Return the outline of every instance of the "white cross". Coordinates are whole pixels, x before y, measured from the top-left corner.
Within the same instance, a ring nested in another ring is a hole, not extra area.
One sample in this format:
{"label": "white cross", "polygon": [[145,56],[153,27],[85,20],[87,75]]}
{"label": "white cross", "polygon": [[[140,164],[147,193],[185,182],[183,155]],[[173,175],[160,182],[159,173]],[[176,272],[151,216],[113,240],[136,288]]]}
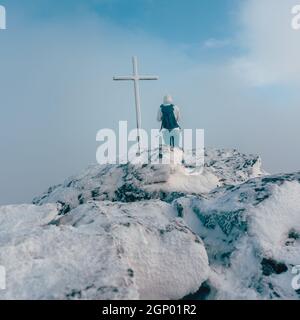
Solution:
{"label": "white cross", "polygon": [[125,81],[129,80],[134,81],[135,104],[136,106],[136,118],[137,132],[138,150],[137,155],[140,155],[141,149],[140,143],[141,141],[140,135],[141,123],[141,115],[140,98],[139,81],[142,80],[158,80],[158,76],[140,76],[138,73],[138,63],[137,58],[135,55],[132,59],[133,67],[133,74],[132,76],[128,76],[114,77],[113,80],[122,81],[126,80]]}

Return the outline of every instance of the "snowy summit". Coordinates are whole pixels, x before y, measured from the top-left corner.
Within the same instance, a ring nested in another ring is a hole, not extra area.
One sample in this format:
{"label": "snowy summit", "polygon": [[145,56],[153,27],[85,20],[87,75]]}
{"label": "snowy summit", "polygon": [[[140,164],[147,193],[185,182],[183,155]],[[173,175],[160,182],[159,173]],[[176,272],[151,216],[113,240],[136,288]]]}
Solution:
{"label": "snowy summit", "polygon": [[67,179],[64,183],[50,188],[47,192],[34,199],[32,204],[0,206],[0,264],[6,268],[6,290],[0,290],[0,299],[181,299],[187,297],[199,299],[299,299],[299,292],[292,288],[292,268],[300,262],[300,173],[269,175],[262,169],[259,156],[242,154],[235,150],[220,150],[210,149],[205,151],[205,165],[202,175],[189,175],[186,165],[93,165],[78,175]]}

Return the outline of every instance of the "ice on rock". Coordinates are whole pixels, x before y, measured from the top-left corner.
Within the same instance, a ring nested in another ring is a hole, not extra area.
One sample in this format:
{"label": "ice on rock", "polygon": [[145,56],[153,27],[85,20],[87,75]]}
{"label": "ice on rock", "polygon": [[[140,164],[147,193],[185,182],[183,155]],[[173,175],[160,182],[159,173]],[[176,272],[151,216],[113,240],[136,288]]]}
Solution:
{"label": "ice on rock", "polygon": [[290,286],[293,278],[292,268],[300,263],[300,173],[282,174],[251,179],[240,185],[222,187],[214,190],[204,197],[194,196],[181,198],[176,200],[176,206],[181,208],[183,219],[203,239],[209,258],[211,271],[210,280],[211,286],[217,290],[214,298],[225,299],[299,299],[299,294]]}
{"label": "ice on rock", "polygon": [[[62,204],[62,212],[66,212],[89,200],[107,200],[114,201],[131,202],[148,199],[156,199],[172,201],[175,198],[187,194],[205,194],[219,186],[237,184],[244,182],[251,178],[266,174],[261,168],[261,161],[258,156],[241,154],[235,150],[221,150],[209,149],[205,151],[205,162],[202,174],[194,176],[187,174],[186,165],[151,164],[152,162],[145,164],[103,165],[95,165],[91,166],[81,173],[66,180],[63,184],[52,187],[44,194],[34,199],[34,204],[54,203],[58,202]],[[192,151],[186,151],[188,158],[191,158]],[[158,155],[158,151],[153,152],[155,160]],[[142,157],[148,157],[148,152],[142,154]],[[180,149],[175,151],[180,153]],[[192,166],[189,162],[189,167]]]}
{"label": "ice on rock", "polygon": [[[300,263],[300,173],[269,175],[262,169],[260,156],[241,154],[236,150],[206,149],[204,166],[201,175],[191,174],[196,167],[195,152],[186,150],[184,156],[188,161],[168,164],[156,163],[129,163],[121,165],[92,165],[78,175],[69,178],[61,184],[49,188],[47,192],[35,198],[32,205],[8,206],[0,207],[0,264],[7,268],[7,290],[0,292],[1,299],[179,299],[186,296],[198,299],[299,299],[299,293],[292,288],[292,268]],[[151,154],[145,150],[140,157],[158,159],[158,150]],[[177,160],[184,154],[175,148],[174,155]]]}
{"label": "ice on rock", "polygon": [[4,233],[1,237],[0,264],[6,268],[7,280],[7,290],[0,290],[0,299],[178,299],[198,289],[199,284],[207,279],[209,271],[207,254],[201,240],[184,223],[181,219],[175,217],[175,211],[171,205],[157,200],[132,204],[92,201],[80,206],[62,217],[54,204],[38,206],[30,205],[0,207],[0,220],[4,222],[3,227]]}

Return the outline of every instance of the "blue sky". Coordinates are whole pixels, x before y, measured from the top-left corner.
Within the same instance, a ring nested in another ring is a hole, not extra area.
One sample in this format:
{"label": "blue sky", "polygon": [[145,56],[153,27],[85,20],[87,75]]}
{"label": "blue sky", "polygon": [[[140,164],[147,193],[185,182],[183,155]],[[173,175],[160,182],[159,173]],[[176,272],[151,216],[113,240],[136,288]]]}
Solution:
{"label": "blue sky", "polygon": [[[235,17],[238,13],[238,9],[244,0],[212,0],[208,1],[190,0],[187,1],[179,0],[69,0],[55,1],[51,0],[28,0],[24,1],[16,0],[3,0],[2,3],[13,10],[17,8],[30,18],[32,23],[51,21],[61,18],[69,19],[75,16],[79,17],[81,14],[92,13],[125,29],[144,32],[185,50],[192,57],[207,59],[215,57],[220,58],[222,55],[227,56],[240,49],[231,41],[229,46],[229,41],[235,37],[237,25]],[[219,48],[218,52],[206,51],[202,49],[205,42],[212,39],[221,39],[218,43]]]}
{"label": "blue sky", "polygon": [[141,29],[148,33],[161,37],[169,41],[177,43],[197,43],[205,40],[210,37],[225,38],[232,36],[234,26],[232,17],[236,12],[236,8],[242,0],[212,0],[208,1],[190,0],[185,1],[179,0],[70,0],[55,1],[51,0],[27,0],[23,1],[17,0],[3,0],[2,3],[8,7],[18,7],[30,14],[33,19],[40,19],[44,20],[59,16],[69,16],[79,11],[87,10],[91,11],[124,27]]}
{"label": "blue sky", "polygon": [[129,120],[129,127],[134,127],[135,121],[132,85],[123,83],[113,83],[112,76],[131,73],[131,55],[139,55],[141,73],[158,74],[161,78],[156,82],[141,84],[143,126],[148,130],[159,126],[155,118],[157,110],[165,93],[171,93],[182,112],[182,128],[204,128],[206,146],[238,149],[242,152],[260,154],[265,168],[270,172],[286,172],[299,170],[300,151],[298,147],[300,108],[300,33],[290,29],[292,0],[66,0],[0,0],[7,10],[7,30],[0,32],[0,97],[1,101],[0,134],[1,165],[0,170],[0,204],[27,202],[50,186],[59,183],[68,176],[76,173],[95,161],[97,145],[95,139],[97,131],[102,128],[116,128],[119,120]]}
{"label": "blue sky", "polygon": [[126,27],[133,28],[140,28],[156,36],[161,37],[171,42],[196,44],[203,41],[211,37],[223,38],[230,37],[232,33],[232,28],[230,16],[234,11],[234,3],[237,1],[227,0],[220,1],[218,0],[205,1],[193,0],[188,1],[176,0],[171,1],[167,0],[131,0],[127,1],[117,0],[115,1],[106,1],[91,5],[98,14],[109,18]]}

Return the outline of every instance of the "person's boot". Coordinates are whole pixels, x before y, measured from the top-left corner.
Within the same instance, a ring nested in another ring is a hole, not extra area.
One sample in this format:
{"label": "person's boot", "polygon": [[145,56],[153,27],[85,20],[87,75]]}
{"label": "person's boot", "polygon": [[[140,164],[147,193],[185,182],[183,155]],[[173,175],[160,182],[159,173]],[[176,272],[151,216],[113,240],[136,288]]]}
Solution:
{"label": "person's boot", "polygon": [[162,149],[162,145],[160,145],[159,148],[159,159],[162,159],[163,157]]}
{"label": "person's boot", "polygon": [[174,149],[174,139],[173,135],[170,139],[170,149],[173,153]]}

